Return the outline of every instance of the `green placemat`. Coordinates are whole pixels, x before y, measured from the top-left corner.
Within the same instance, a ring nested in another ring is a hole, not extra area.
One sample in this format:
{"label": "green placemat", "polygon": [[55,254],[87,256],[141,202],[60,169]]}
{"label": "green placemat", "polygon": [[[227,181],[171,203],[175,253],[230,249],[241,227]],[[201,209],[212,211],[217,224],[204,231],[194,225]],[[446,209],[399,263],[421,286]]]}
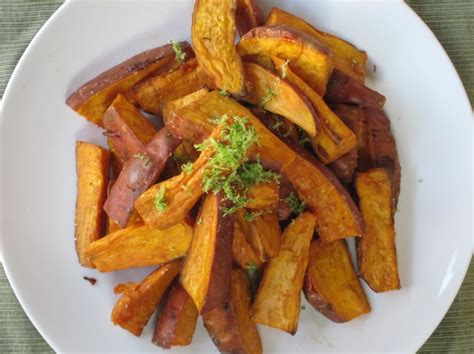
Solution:
{"label": "green placemat", "polygon": [[[473,0],[463,1],[433,0],[417,0],[407,2],[430,27],[443,45],[454,63],[463,81],[472,104],[474,97],[474,6]],[[52,0],[0,0],[0,96],[2,96],[7,82],[19,58],[34,35],[45,21],[60,5],[62,1]],[[474,262],[472,262],[463,285],[452,306],[440,325],[420,351],[424,353],[440,352],[445,353],[474,353]],[[53,352],[38,333],[26,316],[14,295],[10,287],[2,267],[0,265],[0,353],[17,352]]]}

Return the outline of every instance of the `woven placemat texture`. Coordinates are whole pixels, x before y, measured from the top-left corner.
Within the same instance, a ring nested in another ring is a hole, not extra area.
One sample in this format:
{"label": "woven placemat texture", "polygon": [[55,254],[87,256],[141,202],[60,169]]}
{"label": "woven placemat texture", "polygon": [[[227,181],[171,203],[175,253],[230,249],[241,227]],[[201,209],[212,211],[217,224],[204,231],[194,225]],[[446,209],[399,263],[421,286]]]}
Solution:
{"label": "woven placemat texture", "polygon": [[[418,0],[407,2],[429,26],[443,45],[454,63],[467,91],[472,105],[474,98],[474,1]],[[0,0],[0,96],[2,96],[9,78],[18,60],[32,38],[42,25],[60,5],[62,1],[40,0]],[[474,353],[474,263],[471,263],[468,273],[461,289],[449,311],[437,329],[421,349],[420,353]],[[11,289],[2,267],[0,265],[0,353],[19,352],[53,352],[28,319],[18,302]]]}

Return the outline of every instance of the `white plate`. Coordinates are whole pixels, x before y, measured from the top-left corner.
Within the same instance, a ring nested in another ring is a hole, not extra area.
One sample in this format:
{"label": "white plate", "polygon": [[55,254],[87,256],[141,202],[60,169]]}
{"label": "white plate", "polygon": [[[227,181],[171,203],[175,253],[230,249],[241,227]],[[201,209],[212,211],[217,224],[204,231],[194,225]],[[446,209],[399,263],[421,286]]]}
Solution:
{"label": "white plate", "polygon": [[[107,68],[140,51],[166,43],[171,39],[189,39],[192,1],[164,1],[122,2],[74,1],[65,3],[36,36],[19,63],[5,92],[1,132],[1,228],[4,266],[13,288],[30,319],[52,347],[59,352],[86,351],[159,351],[150,341],[151,325],[139,339],[110,323],[110,313],[116,299],[112,289],[119,282],[138,280],[146,274],[144,269],[105,274],[82,268],[77,263],[73,242],[75,187],[74,142],[79,139],[104,144],[101,132],[68,108],[63,102],[76,87]],[[472,173],[470,166],[472,129],[471,109],[459,78],[445,53],[431,32],[405,4],[399,2],[367,3],[329,3],[290,0],[272,2],[307,19],[319,27],[342,36],[368,52],[370,60],[368,84],[388,97],[386,110],[391,118],[398,145],[402,168],[402,184],[397,224],[399,261],[402,290],[381,295],[367,290],[373,310],[371,314],[345,324],[334,324],[307,306],[300,319],[298,334],[293,336],[261,326],[260,331],[266,352],[359,351],[389,351],[412,352],[418,349],[433,331],[447,310],[459,288],[471,257]],[[192,345],[177,352],[216,352],[200,324]],[[85,275],[96,277],[99,282],[93,287],[81,278]],[[267,11],[272,1],[262,1]],[[376,73],[371,72],[373,62],[377,65]]]}

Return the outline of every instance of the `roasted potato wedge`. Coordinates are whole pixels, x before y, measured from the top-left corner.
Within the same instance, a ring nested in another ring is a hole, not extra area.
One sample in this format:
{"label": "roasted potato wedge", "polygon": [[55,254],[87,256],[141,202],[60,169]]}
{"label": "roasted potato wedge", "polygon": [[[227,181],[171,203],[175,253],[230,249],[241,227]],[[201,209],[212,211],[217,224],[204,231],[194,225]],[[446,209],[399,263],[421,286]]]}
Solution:
{"label": "roasted potato wedge", "polygon": [[174,150],[180,144],[181,140],[175,138],[171,135],[166,127],[159,130],[148,144],[130,159],[125,164],[110,192],[104,205],[104,209],[109,217],[121,227],[125,226],[130,216],[134,209],[134,204],[138,197],[154,183],[162,172]]}
{"label": "roasted potato wedge", "polygon": [[107,193],[110,163],[110,152],[96,145],[78,141],[76,144],[76,153],[77,192],[75,216],[75,245],[79,263],[85,267],[94,268],[94,266],[86,255],[85,250],[89,245],[103,236],[105,232],[105,225],[106,217],[103,208]]}
{"label": "roasted potato wedge", "polygon": [[200,313],[206,313],[224,302],[229,294],[229,285],[232,266],[232,248],[235,219],[233,215],[224,216],[222,209],[227,203],[220,194],[209,193],[204,200],[195,225],[191,247],[186,257],[181,275],[181,283],[193,300]]}
{"label": "roasted potato wedge", "polygon": [[353,266],[348,248],[345,240],[339,240],[328,243],[319,239],[311,242],[309,253],[309,260],[308,267],[305,278],[304,291],[307,301],[319,312],[328,318],[335,322],[344,322],[349,321],[357,317],[370,312],[370,306]]}
{"label": "roasted potato wedge", "polygon": [[325,101],[333,103],[341,103],[354,104],[371,107],[381,108],[385,105],[386,97],[373,90],[365,86],[364,83],[350,77],[338,70],[334,70],[328,83],[326,92],[324,96]]}
{"label": "roasted potato wedge", "polygon": [[395,234],[393,212],[393,188],[391,176],[385,169],[379,168],[363,173],[356,174],[355,184],[359,200],[359,204],[366,227],[363,237],[357,243],[357,255],[360,275],[375,292],[383,292],[400,289],[400,281],[398,272],[395,239]]}
{"label": "roasted potato wedge", "polygon": [[[193,164],[190,172],[183,172],[179,175],[169,180],[164,181],[151,187],[139,197],[135,204],[136,209],[147,225],[161,229],[165,229],[174,225],[182,221],[198,201],[204,192],[202,188],[202,183],[205,171],[208,165],[208,160],[213,156],[214,152],[212,149],[206,149]],[[166,207],[158,207],[156,202],[161,193],[163,202]],[[217,127],[213,136],[216,137],[220,134]]]}
{"label": "roasted potato wedge", "polygon": [[242,230],[238,222],[235,222],[234,227],[234,233],[232,250],[233,252],[233,258],[234,262],[240,266],[243,270],[247,270],[250,268],[255,266],[258,269],[260,269],[262,265],[260,258],[256,255],[253,249],[247,240],[246,236]]}
{"label": "roasted potato wedge", "polygon": [[271,210],[275,209],[278,205],[279,199],[279,185],[274,180],[269,182],[261,183],[257,184],[252,187],[247,191],[246,195],[249,200],[245,205],[246,208],[256,210]]}
{"label": "roasted potato wedge", "polygon": [[135,267],[156,266],[173,260],[179,258],[184,257],[190,246],[192,237],[192,228],[187,224],[183,222],[165,230],[161,230],[144,226],[137,225],[122,229],[106,236],[94,242],[87,247],[85,254],[100,272],[108,272]]}
{"label": "roasted potato wedge", "polygon": [[262,10],[258,5],[256,0],[237,0],[235,13],[236,23],[240,36],[242,36],[246,33],[253,28],[263,25],[264,22]]}
{"label": "roasted potato wedge", "polygon": [[157,76],[151,78],[137,85],[134,89],[136,99],[141,108],[148,112],[161,116],[163,112],[163,106],[168,102],[173,101],[182,97],[190,94],[204,87],[209,80],[197,62],[196,58],[193,58],[181,65],[177,70]]}
{"label": "roasted potato wedge", "polygon": [[118,94],[116,98],[107,109],[104,114],[102,119],[104,128],[108,137],[108,143],[112,152],[117,156],[120,161],[124,163],[131,158],[142,149],[146,144],[150,142],[156,132],[156,128],[122,95]]}
{"label": "roasted potato wedge", "polygon": [[363,227],[362,219],[359,211],[353,202],[351,197],[345,189],[330,171],[318,161],[310,156],[301,157],[299,154],[296,159],[286,168],[282,171],[288,178],[296,190],[301,200],[305,202],[309,210],[313,212],[317,217],[316,222],[316,228],[319,236],[326,242],[330,242],[338,239],[362,235]]}
{"label": "roasted potato wedge", "polygon": [[[143,225],[144,223],[143,221],[136,210],[134,210],[130,216],[124,228],[125,228],[136,225]],[[121,227],[115,222],[110,218],[107,218],[108,223],[107,226],[107,234],[110,234],[122,229],[124,229]]]}
{"label": "roasted potato wedge", "polygon": [[253,318],[256,323],[279,329],[294,335],[297,329],[301,302],[301,291],[303,287],[304,276],[308,262],[309,249],[315,226],[316,217],[309,213],[304,213],[295,219],[283,232],[281,249],[277,257],[271,259],[265,270],[252,308]]}
{"label": "roasted potato wedge", "polygon": [[[67,105],[93,123],[102,126],[102,117],[107,108],[114,99],[118,93],[127,94],[132,88],[137,83],[151,74],[153,74],[168,70],[176,64],[174,52],[171,43],[167,45],[146,51],[134,56],[119,64],[109,69],[83,85],[69,96],[66,101]],[[183,49],[189,56],[193,55],[190,45],[186,42],[179,43]]]}
{"label": "roasted potato wedge", "polygon": [[[263,164],[276,166],[282,173],[286,175],[298,193],[300,197],[317,217],[317,231],[322,239],[329,242],[336,239],[362,235],[362,219],[350,196],[333,174],[318,161],[308,155],[302,156],[284,143],[274,135],[254,116],[247,109],[228,97],[224,97],[214,91],[203,95],[188,105],[180,108],[175,111],[174,117],[180,117],[180,119],[169,119],[167,126],[172,133],[190,142],[199,142],[203,140],[193,141],[197,135],[194,131],[195,127],[203,134],[203,139],[210,135],[213,127],[208,117],[220,116],[224,114],[248,117],[259,137],[259,143],[253,152],[254,156],[259,156]],[[206,129],[202,129],[204,124],[210,124]]]}
{"label": "roasted potato wedge", "polygon": [[237,52],[234,44],[236,24],[235,20],[236,0],[214,1],[216,0],[196,0],[194,8],[191,33],[193,46],[195,51],[197,60],[204,70],[213,80],[216,87],[237,96],[245,94],[244,73],[241,59]]}
{"label": "roasted potato wedge", "polygon": [[281,79],[275,74],[256,64],[252,63],[244,63],[244,68],[248,94],[243,99],[268,111],[281,115],[300,127],[313,137],[318,133],[319,117],[308,100],[292,85],[286,81]]}
{"label": "roasted potato wedge", "polygon": [[365,65],[367,58],[367,54],[363,51],[358,50],[356,47],[338,37],[322,31],[314,27],[300,18],[279,8],[273,7],[266,21],[265,25],[269,26],[276,25],[286,25],[304,33],[314,38],[330,49],[334,55],[334,64],[335,68],[343,72],[347,75],[359,81],[363,82],[365,77]]}
{"label": "roasted potato wedge", "polygon": [[352,149],[348,152],[328,165],[328,167],[336,176],[341,182],[346,183],[352,182],[354,173],[356,169],[366,170],[371,163],[367,144],[367,126],[366,126],[364,109],[358,106],[342,104],[335,104],[330,107],[354,133],[357,139],[357,146]]}
{"label": "roasted potato wedge", "polygon": [[159,268],[146,277],[141,283],[131,283],[116,285],[115,294],[123,294],[114,307],[111,318],[113,323],[120,326],[136,336],[140,336],[143,330],[168,287],[173,280],[178,274],[180,270],[182,262],[181,260],[176,260]]}
{"label": "roasted potato wedge", "polygon": [[200,143],[209,136],[214,128],[214,124],[210,122],[209,117],[221,117],[222,115],[248,117],[259,136],[259,144],[253,151],[254,158],[259,156],[263,165],[270,165],[275,167],[275,169],[280,169],[283,164],[287,164],[294,159],[295,153],[278,139],[275,135],[271,134],[259,120],[247,109],[232,99],[221,95],[216,91],[200,94],[196,97],[197,93],[188,96],[179,101],[191,101],[191,103],[184,105],[179,104],[175,105],[173,101],[169,106],[168,114],[165,114],[165,124],[174,136],[178,137],[193,144]]}
{"label": "roasted potato wedge", "polygon": [[314,108],[318,117],[320,117],[321,128],[316,136],[310,136],[310,141],[314,151],[320,160],[326,164],[331,162],[351,150],[356,146],[356,136],[326,104],[322,98],[287,66],[285,61],[273,55],[272,60],[280,75],[285,77],[288,81],[300,90],[307,98]]}
{"label": "roasted potato wedge", "polygon": [[367,141],[369,153],[374,167],[384,168],[391,174],[393,185],[392,193],[393,211],[395,210],[398,202],[398,197],[400,192],[401,174],[401,169],[396,146],[396,142],[390,130],[390,122],[388,118],[382,110],[367,107],[365,110],[365,116],[367,127]]}
{"label": "roasted potato wedge", "polygon": [[211,339],[221,353],[226,353],[257,354],[262,353],[262,345],[258,331],[250,313],[251,300],[248,283],[245,274],[240,270],[232,270],[231,274],[230,289],[230,293],[226,301],[214,309],[208,312],[203,315],[203,323]]}
{"label": "roasted potato wedge", "polygon": [[264,67],[271,66],[271,56],[274,55],[289,61],[289,65],[294,71],[299,76],[303,79],[320,95],[324,95],[328,81],[333,70],[334,62],[331,52],[317,40],[303,33],[284,25],[278,25],[274,26],[266,26],[258,27],[253,29],[243,36],[237,47],[238,53],[243,57],[249,56],[253,57],[250,61],[262,63]]}
{"label": "roasted potato wedge", "polygon": [[195,329],[198,316],[198,312],[192,299],[187,293],[180,283],[177,281],[169,293],[165,303],[157,319],[152,342],[165,349],[168,349],[175,346],[186,346],[191,344]]}
{"label": "roasted potato wedge", "polygon": [[238,214],[237,220],[248,241],[252,247],[255,253],[262,263],[267,261],[267,260],[277,256],[280,250],[281,238],[281,232],[277,213],[258,213],[240,210]]}

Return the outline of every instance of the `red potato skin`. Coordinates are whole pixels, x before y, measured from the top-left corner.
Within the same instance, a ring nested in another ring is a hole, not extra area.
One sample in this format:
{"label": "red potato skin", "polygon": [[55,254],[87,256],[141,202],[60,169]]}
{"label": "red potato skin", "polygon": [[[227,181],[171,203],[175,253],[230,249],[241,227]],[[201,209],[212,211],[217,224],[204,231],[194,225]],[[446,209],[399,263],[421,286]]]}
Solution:
{"label": "red potato skin", "polygon": [[242,36],[253,28],[261,26],[264,24],[264,19],[263,14],[261,9],[258,5],[256,0],[237,0],[237,5],[235,15],[236,19],[236,23],[240,36]]}
{"label": "red potato skin", "polygon": [[[185,306],[193,305],[192,300],[179,282],[176,282],[168,295],[166,302],[157,320],[153,337],[151,342],[165,349],[169,349],[174,345],[174,341],[177,334],[176,331],[179,327],[179,322],[182,316],[186,314],[182,313],[187,310]],[[195,320],[197,320],[198,314],[195,308]]]}
{"label": "red potato skin", "polygon": [[354,173],[358,165],[358,159],[365,159],[367,162],[368,155],[363,152],[360,147],[365,143],[360,140],[363,134],[363,130],[366,129],[363,114],[363,109],[355,106],[343,104],[337,104],[330,107],[337,116],[355,133],[358,141],[357,146],[350,151],[334,161],[327,166],[336,176],[342,183],[350,183],[353,179]]}
{"label": "red potato skin", "polygon": [[[175,54],[171,44],[167,45],[142,52],[111,68],[100,74],[80,87],[67,98],[66,104],[76,111],[79,111],[82,106],[87,103],[89,99],[128,77],[132,77],[132,75],[138,75],[141,71],[145,70],[150,66],[168,57],[174,58]],[[181,47],[186,53],[188,58],[194,56],[191,46],[186,42],[180,42]],[[119,88],[118,91],[113,93],[108,99],[109,103],[113,101],[115,95],[121,91]],[[170,67],[166,64],[165,67],[160,67],[156,70],[166,70]],[[102,126],[102,121],[98,118],[97,124]],[[104,113],[108,104],[103,106]],[[121,93],[126,94],[126,92]],[[140,81],[134,80],[131,81]]]}
{"label": "red potato skin", "polygon": [[292,212],[292,208],[286,200],[292,194],[297,195],[296,191],[286,176],[283,174],[280,180],[279,197],[279,203],[277,209],[279,220],[286,220],[291,216]]}
{"label": "red potato skin", "polygon": [[169,158],[181,141],[175,138],[168,132],[167,128],[162,128],[146,146],[141,150],[140,157],[136,156],[127,161],[113,186],[104,206],[104,209],[109,217],[116,222],[122,229],[126,224],[129,217],[134,208],[135,200],[155,182],[164,168]]}
{"label": "red potato skin", "polygon": [[377,92],[368,88],[361,82],[346,75],[340,71],[335,69],[332,74],[329,80],[324,98],[325,101],[335,103],[340,103],[355,104],[363,106],[382,108],[385,104],[386,98]]}
{"label": "red potato skin", "polygon": [[222,210],[224,208],[230,207],[230,202],[226,200],[221,191],[218,195],[219,211],[217,225],[217,231],[215,251],[215,255],[211,271],[211,275],[209,283],[205,302],[200,314],[203,314],[215,308],[223,303],[229,296],[232,265],[233,256],[232,251],[235,217],[234,213],[224,217]]}
{"label": "red potato skin", "polygon": [[307,301],[319,312],[332,321],[338,323],[343,323],[347,321],[336,313],[333,309],[330,303],[329,303],[314,289],[307,273],[305,276],[304,289],[305,296]]}
{"label": "red potato skin", "polygon": [[124,121],[114,107],[110,106],[103,115],[103,124],[106,131],[104,134],[109,138],[115,150],[122,161],[127,161],[144,148],[143,144]]}
{"label": "red potato skin", "polygon": [[365,111],[365,115],[367,126],[367,131],[368,147],[372,162],[374,167],[379,167],[387,169],[392,176],[393,190],[393,208],[395,211],[400,191],[401,171],[396,145],[396,142],[390,130],[390,121],[383,111],[375,108],[366,107]]}
{"label": "red potato skin", "polygon": [[[234,353],[236,348],[240,348],[240,335],[237,322],[235,315],[231,309],[230,301],[228,301],[218,308],[215,308],[214,310],[204,317],[204,325],[207,330],[212,341],[221,353]],[[225,324],[226,331],[221,333],[225,335],[216,336],[214,333],[213,328],[216,324]]]}

